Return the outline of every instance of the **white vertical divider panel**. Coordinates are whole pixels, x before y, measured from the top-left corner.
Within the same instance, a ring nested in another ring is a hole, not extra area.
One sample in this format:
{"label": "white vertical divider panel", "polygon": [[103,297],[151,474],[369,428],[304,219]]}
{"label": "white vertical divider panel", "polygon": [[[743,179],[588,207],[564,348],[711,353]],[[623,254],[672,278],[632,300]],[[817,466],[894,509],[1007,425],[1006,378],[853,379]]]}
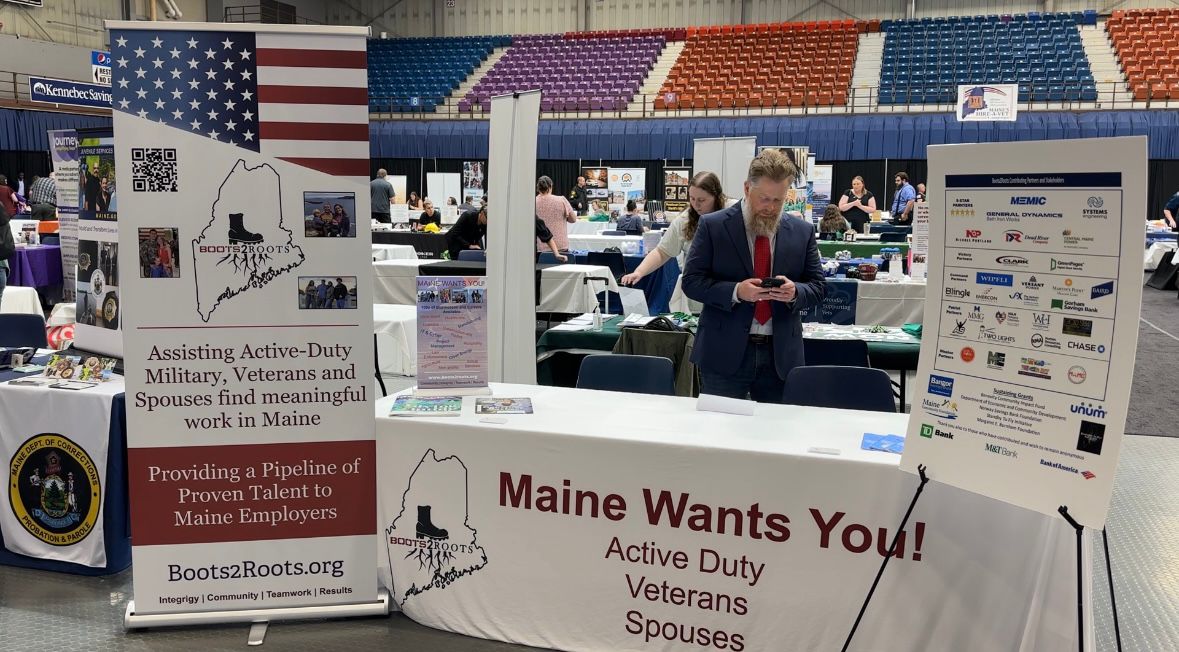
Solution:
{"label": "white vertical divider panel", "polygon": [[714,138],[694,140],[693,164],[693,174],[702,171],[711,171],[718,174],[726,196],[739,198],[743,196],[743,183],[747,176],[749,164],[756,154],[756,137],[736,137],[734,138]]}
{"label": "white vertical divider panel", "polygon": [[489,327],[489,381],[531,384],[536,383],[535,342],[535,182],[537,142],[541,93],[534,91],[492,98],[489,126],[487,260]]}

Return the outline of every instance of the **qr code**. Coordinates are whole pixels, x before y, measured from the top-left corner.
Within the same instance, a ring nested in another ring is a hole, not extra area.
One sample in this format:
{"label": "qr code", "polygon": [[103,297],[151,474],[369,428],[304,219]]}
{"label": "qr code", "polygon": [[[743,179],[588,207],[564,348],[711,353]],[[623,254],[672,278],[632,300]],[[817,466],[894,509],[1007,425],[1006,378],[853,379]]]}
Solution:
{"label": "qr code", "polygon": [[177,157],[175,148],[132,148],[132,169],[133,173],[132,188],[133,192],[178,192]]}

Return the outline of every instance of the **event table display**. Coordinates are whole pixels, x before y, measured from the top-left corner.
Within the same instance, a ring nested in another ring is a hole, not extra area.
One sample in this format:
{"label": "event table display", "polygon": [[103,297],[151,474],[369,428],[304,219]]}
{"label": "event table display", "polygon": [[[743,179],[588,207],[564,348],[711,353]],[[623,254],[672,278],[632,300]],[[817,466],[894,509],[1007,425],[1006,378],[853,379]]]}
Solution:
{"label": "event table display", "polygon": [[837,251],[849,251],[854,258],[882,257],[881,250],[885,248],[898,248],[902,257],[906,257],[910,246],[906,243],[854,242],[828,241],[818,241],[818,249],[822,258],[835,258]]}
{"label": "event table display", "polygon": [[372,256],[374,261],[385,260],[418,260],[418,255],[415,249],[409,245],[387,244],[378,244],[374,243],[372,246]]}
{"label": "event table display", "polygon": [[[33,450],[33,445],[64,437],[84,452],[53,460],[32,454],[24,466],[36,470],[39,480],[47,480],[59,468],[66,491],[78,491],[88,486],[101,504],[84,514],[71,511],[56,520],[50,514],[34,515],[41,505],[21,505],[14,508],[8,488],[0,494],[2,513],[28,512],[40,527],[9,531],[21,527],[9,519],[0,519],[0,564],[90,576],[118,573],[132,564],[127,489],[125,403],[122,378],[83,390],[14,386],[6,382],[29,374],[0,370],[0,454],[7,464],[23,451]],[[89,527],[88,533],[71,545],[49,544],[44,540],[54,535],[69,537]],[[26,484],[33,481],[28,473],[19,473],[11,481]],[[69,472],[84,468],[95,474],[86,479],[78,472],[70,479]],[[74,504],[83,508],[88,501],[79,497]],[[43,364],[49,357],[42,355],[33,361]],[[92,458],[106,459],[104,465]]]}
{"label": "event table display", "polygon": [[[561,650],[741,649],[839,650],[918,480],[899,471],[897,455],[860,449],[865,433],[904,434],[908,415],[757,404],[751,417],[697,411],[695,399],[492,383],[494,397],[530,399],[533,414],[477,416],[474,397],[464,397],[461,417],[387,418],[392,397],[377,402],[378,521],[383,583],[406,616],[429,627],[490,639]],[[1069,652],[1076,649],[1075,562],[1072,530],[1065,522],[937,483],[926,489],[857,635],[865,650],[1027,650]]]}
{"label": "event table display", "polygon": [[568,238],[570,251],[592,251],[599,252],[611,247],[617,247],[625,254],[639,254],[643,236],[571,235]]}
{"label": "event table display", "polygon": [[29,245],[17,248],[9,261],[9,276],[6,284],[38,288],[61,285],[64,280],[60,245]]}
{"label": "event table display", "polygon": [[[646,298],[650,314],[658,314],[669,312],[669,304],[681,273],[681,269],[677,260],[673,258],[666,263],[642,278],[634,287],[642,291]],[[634,272],[643,261],[644,256],[636,255],[623,255],[624,270],[628,273]],[[584,253],[574,253],[572,262],[580,264],[588,264],[588,255]]]}
{"label": "event table display", "polygon": [[40,316],[45,316],[38,295],[34,288],[14,285],[9,285],[3,290],[3,295],[0,299],[0,313],[10,313],[33,314]]}
{"label": "event table display", "polygon": [[448,250],[445,233],[430,233],[395,230],[393,231],[372,231],[372,240],[373,244],[391,244],[412,246],[417,253],[418,257],[422,259],[441,259]]}
{"label": "event table display", "polygon": [[592,222],[585,219],[580,219],[576,222],[567,224],[567,234],[570,236],[579,235],[599,235],[601,231],[613,228],[610,222],[602,221],[596,222]]}
{"label": "event table display", "polygon": [[414,305],[373,304],[374,329],[380,373],[410,376],[416,375],[417,351],[417,311]]}

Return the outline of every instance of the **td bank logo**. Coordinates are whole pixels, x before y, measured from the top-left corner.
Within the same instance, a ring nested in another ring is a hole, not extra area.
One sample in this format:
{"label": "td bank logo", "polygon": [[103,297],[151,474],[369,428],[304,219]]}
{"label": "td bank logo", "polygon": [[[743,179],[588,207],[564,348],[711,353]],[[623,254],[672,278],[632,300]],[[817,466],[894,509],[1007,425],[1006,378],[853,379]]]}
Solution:
{"label": "td bank logo", "polygon": [[949,439],[953,439],[954,435],[950,432],[936,428],[928,424],[922,424],[920,434],[921,437],[928,438],[939,437]]}
{"label": "td bank logo", "polygon": [[920,436],[926,438],[932,438],[934,430],[933,426],[926,424],[921,424]]}

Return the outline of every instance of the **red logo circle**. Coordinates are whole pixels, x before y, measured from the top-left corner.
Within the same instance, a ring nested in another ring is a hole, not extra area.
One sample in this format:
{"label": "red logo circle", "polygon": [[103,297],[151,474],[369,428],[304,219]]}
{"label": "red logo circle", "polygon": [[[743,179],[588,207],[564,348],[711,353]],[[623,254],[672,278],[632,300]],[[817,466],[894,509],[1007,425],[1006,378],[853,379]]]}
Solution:
{"label": "red logo circle", "polygon": [[960,354],[961,359],[966,362],[971,362],[975,357],[975,351],[970,347],[965,347],[961,349]]}

